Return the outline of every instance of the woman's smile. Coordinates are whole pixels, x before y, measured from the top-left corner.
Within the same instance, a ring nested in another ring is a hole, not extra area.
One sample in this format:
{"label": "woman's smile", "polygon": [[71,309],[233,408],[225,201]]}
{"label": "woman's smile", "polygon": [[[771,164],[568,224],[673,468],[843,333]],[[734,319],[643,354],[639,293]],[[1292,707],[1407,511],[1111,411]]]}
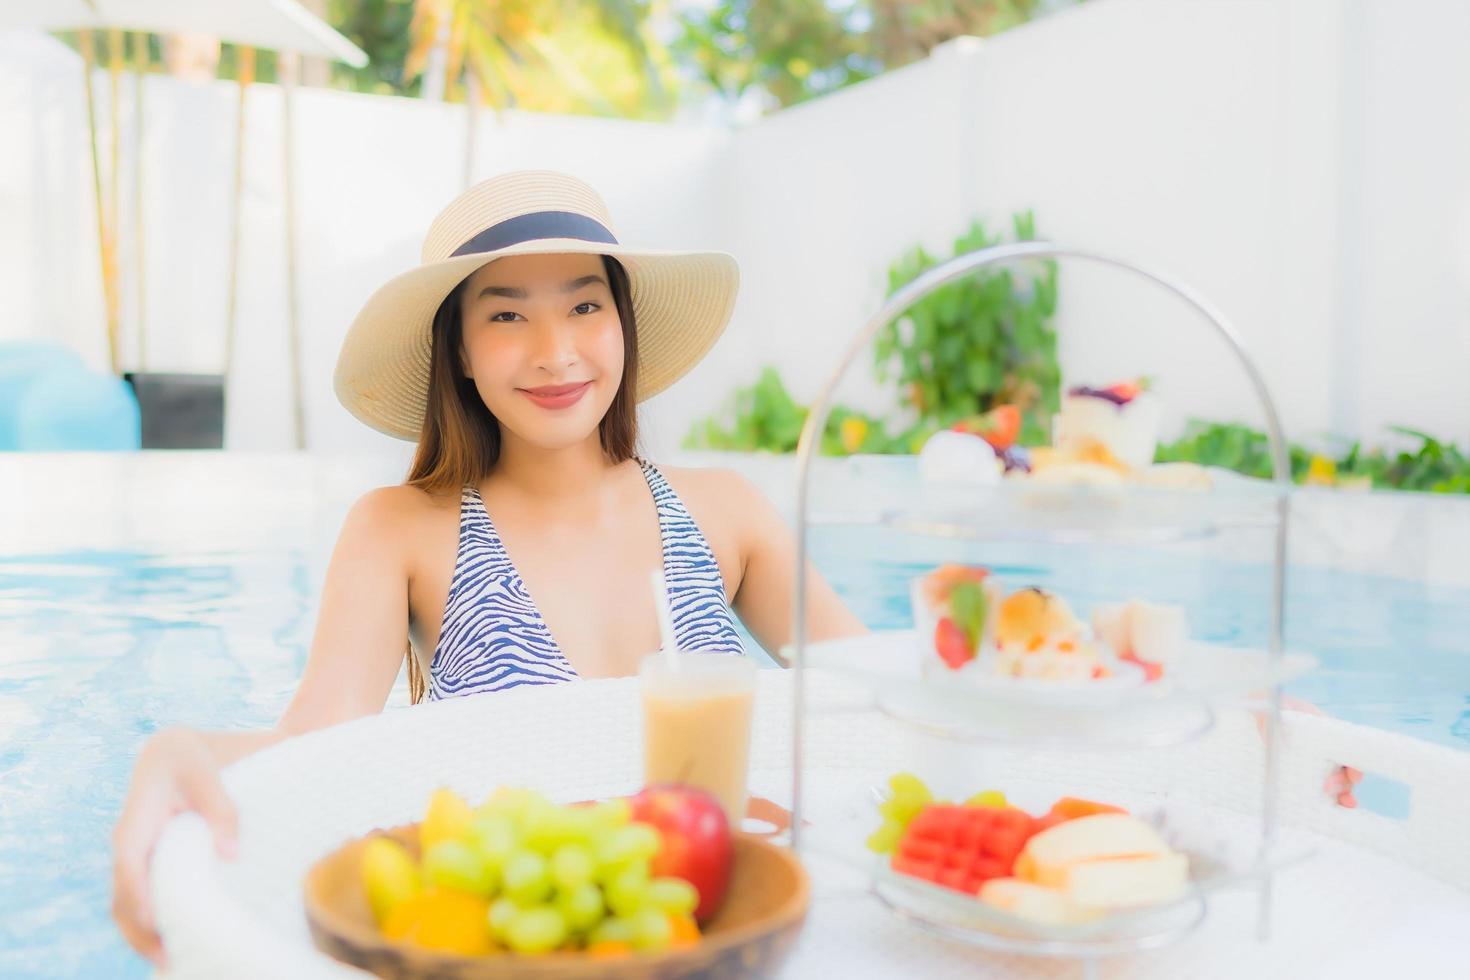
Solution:
{"label": "woman's smile", "polygon": [[591,385],[590,381],[576,383],[542,386],[534,388],[516,388],[537,406],[548,409],[561,409],[569,407],[579,401]]}

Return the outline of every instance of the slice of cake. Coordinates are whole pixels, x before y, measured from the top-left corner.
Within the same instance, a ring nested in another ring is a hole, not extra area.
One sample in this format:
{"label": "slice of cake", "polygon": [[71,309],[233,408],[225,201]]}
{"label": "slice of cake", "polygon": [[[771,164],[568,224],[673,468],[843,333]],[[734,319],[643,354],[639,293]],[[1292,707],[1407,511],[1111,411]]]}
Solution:
{"label": "slice of cake", "polygon": [[1155,604],[1132,598],[1127,603],[1098,605],[1092,612],[1092,626],[1097,637],[1111,648],[1120,660],[1132,662],[1144,668],[1148,680],[1157,680],[1178,659],[1187,640],[1188,628],[1184,609],[1178,605]]}
{"label": "slice of cake", "polygon": [[1153,464],[1162,412],[1161,401],[1147,390],[1147,382],[1141,379],[1100,388],[1081,386],[1070,388],[1055,421],[1054,444],[1062,455],[1074,460],[1094,461],[1101,446],[1113,460],[1132,470],[1142,470]]}
{"label": "slice of cake", "polygon": [[1077,618],[1063,599],[1041,589],[1031,588],[1013,593],[1000,603],[994,626],[995,668],[997,673],[1006,676],[1064,681],[1083,681],[1109,676],[1110,672],[1087,633],[1085,624]]}

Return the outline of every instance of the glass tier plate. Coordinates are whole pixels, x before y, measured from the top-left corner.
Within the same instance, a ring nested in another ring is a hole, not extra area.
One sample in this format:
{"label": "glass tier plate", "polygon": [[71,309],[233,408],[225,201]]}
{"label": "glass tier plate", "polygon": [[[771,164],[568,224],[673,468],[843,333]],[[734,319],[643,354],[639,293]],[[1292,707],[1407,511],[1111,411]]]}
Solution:
{"label": "glass tier plate", "polygon": [[813,524],[878,524],[908,533],[963,539],[1051,541],[1061,543],[1167,543],[1207,538],[1229,529],[1275,527],[1278,492],[1271,483],[1227,478],[1208,490],[1175,490],[1131,484],[1109,487],[1050,484],[1026,478],[1004,479],[995,485],[969,487],[925,485],[905,488],[877,485],[863,495],[826,503],[814,513]]}
{"label": "glass tier plate", "polygon": [[887,857],[867,851],[862,842],[881,820],[875,804],[886,789],[876,785],[855,790],[837,813],[830,811],[807,832],[811,853],[842,863],[869,876],[871,891],[882,904],[913,925],[970,944],[1001,951],[1050,956],[1101,956],[1160,947],[1186,936],[1206,918],[1208,898],[1220,889],[1258,887],[1266,877],[1310,857],[1308,850],[1282,850],[1263,859],[1257,835],[1246,831],[1237,814],[1223,821],[1208,808],[1181,803],[1135,807],[1134,814],[1157,827],[1172,848],[1190,857],[1188,888],[1175,900],[1146,908],[1120,909],[1086,923],[1050,924],[1026,920],[979,901],[975,897],[891,870]]}
{"label": "glass tier plate", "polygon": [[1136,675],[1104,682],[1054,683],[991,677],[972,670],[951,676],[943,673],[921,675],[913,630],[879,632],[808,645],[804,666],[846,677],[864,686],[881,712],[934,734],[968,741],[1026,740],[1042,744],[1079,745],[1086,747],[1142,747],[1178,744],[1205,733],[1213,726],[1216,706],[1248,703],[1252,696],[1312,669],[1317,661],[1308,654],[1286,653],[1275,667],[1265,651],[1198,642],[1190,642],[1162,680],[1138,684]]}

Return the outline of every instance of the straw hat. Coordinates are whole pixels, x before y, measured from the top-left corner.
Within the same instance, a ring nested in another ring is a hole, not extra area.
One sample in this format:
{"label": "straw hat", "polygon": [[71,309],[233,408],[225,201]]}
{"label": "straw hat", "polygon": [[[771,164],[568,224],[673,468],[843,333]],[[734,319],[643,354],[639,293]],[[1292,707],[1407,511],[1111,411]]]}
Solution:
{"label": "straw hat", "polygon": [[401,439],[418,440],[427,403],[432,318],[444,299],[460,281],[493,259],[520,254],[574,252],[614,256],[628,272],[638,340],[638,401],[645,400],[672,385],[698,362],[725,329],[735,303],[739,278],[737,262],[727,253],[644,249],[618,242],[605,203],[593,188],[569,175],[545,171],[519,171],[496,176],[465,191],[433,220],[422,248],[420,266],[392,278],[372,295],[351,325],[342,346],[334,377],[334,391],[347,410],[370,427]]}

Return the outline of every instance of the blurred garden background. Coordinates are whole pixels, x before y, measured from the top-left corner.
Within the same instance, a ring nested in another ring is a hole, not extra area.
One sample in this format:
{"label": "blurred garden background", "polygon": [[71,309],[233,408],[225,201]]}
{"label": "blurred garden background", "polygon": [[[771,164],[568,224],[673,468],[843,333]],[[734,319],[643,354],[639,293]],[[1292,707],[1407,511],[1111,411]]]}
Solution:
{"label": "blurred garden background", "polygon": [[[419,237],[437,208],[465,184],[514,167],[566,169],[602,188],[627,238],[732,251],[744,268],[743,294],[729,333],[690,379],[645,406],[645,449],[793,450],[805,409],[848,337],[891,291],[949,256],[1002,240],[1044,238],[1156,265],[1191,283],[1235,321],[1281,404],[1300,481],[1470,493],[1470,106],[1465,101],[1470,10],[1455,0],[1191,0],[726,0],[317,0],[282,4],[321,24],[316,43],[281,51],[195,30],[167,33],[129,10],[179,5],[109,0],[91,31],[59,4],[12,4],[0,31],[0,115],[11,149],[0,162],[0,342],[60,344],[91,370],[132,378],[146,417],[185,403],[150,394],[150,378],[202,380],[213,438],[227,449],[407,454],[353,422],[331,397],[330,376],[342,332],[373,286],[415,262]],[[1171,407],[1160,455],[1265,475],[1264,439],[1244,378],[1218,368],[1223,351],[1181,305],[1105,270],[1047,265],[982,273],[932,295],[891,328],[842,391],[823,446],[828,453],[914,453],[929,433],[1005,401],[1024,409],[1023,441],[1042,442],[1063,386],[1148,375]]]}

